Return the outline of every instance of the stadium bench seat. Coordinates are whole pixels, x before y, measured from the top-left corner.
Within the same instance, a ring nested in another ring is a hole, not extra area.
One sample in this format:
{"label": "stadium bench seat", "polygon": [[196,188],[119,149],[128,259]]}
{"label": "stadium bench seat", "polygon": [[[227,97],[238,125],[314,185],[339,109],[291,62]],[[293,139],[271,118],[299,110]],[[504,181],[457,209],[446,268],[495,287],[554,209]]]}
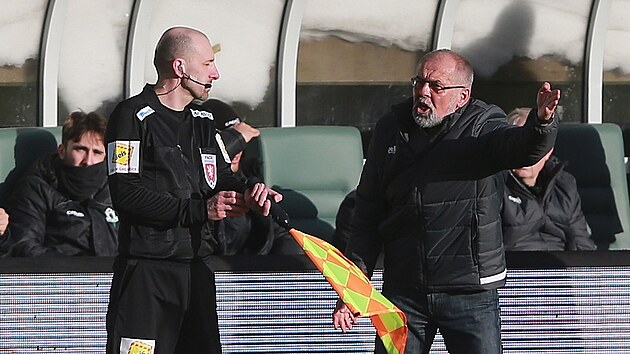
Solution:
{"label": "stadium bench seat", "polygon": [[267,185],[282,193],[285,199],[279,204],[289,215],[292,227],[330,242],[334,229],[335,219],[340,203],[349,192],[357,186],[362,168],[363,157],[361,137],[358,129],[353,127],[331,126],[280,127],[260,128],[261,136],[251,141],[244,156],[258,156],[262,161],[261,176]]}
{"label": "stadium bench seat", "polygon": [[57,147],[61,140],[61,127],[52,127],[38,128],[33,127],[29,128],[0,128],[0,165],[0,206],[3,206],[6,195],[12,188],[14,184],[21,175],[32,163],[35,159],[46,154],[56,151]]}
{"label": "stadium bench seat", "polygon": [[592,232],[592,236],[599,249],[630,249],[630,208],[628,198],[628,191],[626,170],[624,160],[624,147],[621,129],[615,124],[610,123],[596,124],[561,123],[554,153],[562,161],[568,162],[567,170],[574,175],[577,181],[578,189],[582,202],[582,208]]}

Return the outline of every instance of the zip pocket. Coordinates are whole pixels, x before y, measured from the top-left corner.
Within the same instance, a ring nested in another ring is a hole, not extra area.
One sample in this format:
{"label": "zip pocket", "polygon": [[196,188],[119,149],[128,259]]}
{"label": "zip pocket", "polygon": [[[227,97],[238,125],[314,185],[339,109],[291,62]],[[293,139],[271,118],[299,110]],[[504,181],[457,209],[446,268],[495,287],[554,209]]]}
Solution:
{"label": "zip pocket", "polygon": [[479,225],[479,220],[478,215],[476,209],[474,209],[471,225],[471,244],[472,258],[475,265],[479,265],[479,241],[478,243],[479,233],[478,229]]}

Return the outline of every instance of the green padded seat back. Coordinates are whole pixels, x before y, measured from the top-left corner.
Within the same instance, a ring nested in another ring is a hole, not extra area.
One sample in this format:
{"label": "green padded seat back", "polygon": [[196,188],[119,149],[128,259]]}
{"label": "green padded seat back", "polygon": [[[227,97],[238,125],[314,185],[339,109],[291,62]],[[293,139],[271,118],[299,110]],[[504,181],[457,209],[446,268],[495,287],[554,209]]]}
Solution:
{"label": "green padded seat back", "polygon": [[284,199],[280,204],[287,212],[294,228],[329,241],[334,230],[335,218],[339,206],[346,194],[357,186],[362,168],[363,158],[361,138],[358,128],[353,127],[329,126],[280,127],[261,128],[261,136],[257,139],[260,158],[262,159],[262,176],[266,184],[283,193]]}
{"label": "green padded seat back", "polygon": [[3,206],[6,195],[13,187],[15,183],[26,169],[38,158],[46,154],[56,151],[58,145],[61,141],[61,133],[62,127],[51,127],[41,128],[32,127],[28,128],[0,128],[0,164],[0,206]]}
{"label": "green padded seat back", "polygon": [[584,213],[592,232],[592,236],[599,249],[630,249],[630,211],[626,171],[624,160],[624,147],[621,129],[614,123],[595,124],[561,123],[554,153],[562,161],[568,162],[567,169],[576,179]]}

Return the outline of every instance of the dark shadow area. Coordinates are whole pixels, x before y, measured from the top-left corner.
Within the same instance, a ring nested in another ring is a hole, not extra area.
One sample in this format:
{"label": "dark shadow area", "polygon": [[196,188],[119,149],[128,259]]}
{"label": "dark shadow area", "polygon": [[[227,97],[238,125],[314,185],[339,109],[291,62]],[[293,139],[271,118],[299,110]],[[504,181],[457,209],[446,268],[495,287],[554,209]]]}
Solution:
{"label": "dark shadow area", "polygon": [[37,158],[55,152],[57,149],[58,143],[53,133],[44,129],[38,128],[16,128],[16,135],[14,147],[14,167],[8,174],[5,179],[0,185],[0,206],[5,206],[4,204],[17,182],[23,174]]}
{"label": "dark shadow area", "polygon": [[[308,125],[356,126],[361,132],[364,156],[367,155],[367,150],[375,124],[383,116],[390,111],[391,106],[401,102],[411,95],[411,88],[410,83],[400,84],[381,85],[351,84],[298,84],[296,88],[297,125],[301,126]],[[414,73],[409,73],[410,78]]]}
{"label": "dark shadow area", "polygon": [[[463,49],[454,48],[469,60],[474,69],[478,79],[488,79],[497,74],[502,66],[510,63],[516,58],[525,56],[529,51],[534,30],[535,16],[533,5],[527,2],[513,2],[505,8],[498,16],[493,29],[488,35],[469,44]],[[521,72],[518,76],[512,78],[513,80],[526,81],[532,77],[532,73],[525,73]],[[527,74],[523,78],[520,74]]]}
{"label": "dark shadow area", "polygon": [[506,255],[507,269],[556,269],[576,267],[607,267],[624,266],[623,254],[630,257],[630,252],[626,251],[620,251],[610,252],[606,250],[601,250],[597,251],[579,252],[555,251],[507,251]]}
{"label": "dark shadow area", "polygon": [[561,124],[559,130],[554,153],[559,159],[568,163],[566,170],[576,178],[578,189],[582,203],[582,209],[592,232],[592,239],[600,250],[608,250],[611,243],[616,241],[616,234],[623,232],[618,209],[611,181],[612,173],[625,175],[625,166],[607,166],[605,147],[599,132],[593,126],[586,124]]}
{"label": "dark shadow area", "polygon": [[19,68],[15,66],[7,65],[0,67],[10,72],[15,72],[13,74],[23,78],[17,81],[11,82],[6,82],[0,85],[0,123],[0,127],[29,127],[38,125],[37,116],[38,76],[38,72],[39,58],[27,58]]}
{"label": "dark shadow area", "polygon": [[277,185],[271,187],[283,195],[283,199],[279,204],[289,215],[291,226],[298,230],[321,239],[330,243],[332,240],[332,235],[334,231],[334,227],[322,220],[318,218],[319,213],[315,204],[305,195],[297,191],[290,189],[285,189]]}
{"label": "dark shadow area", "polygon": [[532,59],[526,57],[533,34],[535,15],[531,4],[524,2],[514,2],[500,13],[492,30],[489,35],[476,41],[461,49],[461,53],[469,60],[475,72],[475,78],[472,90],[473,97],[500,106],[506,113],[517,107],[530,107],[535,104],[535,95],[540,85],[536,73],[531,72],[531,65]]}
{"label": "dark shadow area", "polygon": [[553,87],[561,89],[563,96],[561,104],[563,108],[557,112],[563,121],[574,121],[579,122],[582,117],[581,107],[582,85],[582,66],[555,55],[548,55],[535,58],[531,57],[532,40],[535,28],[536,14],[531,3],[523,1],[513,2],[499,14],[492,30],[487,36],[467,44],[462,49],[454,45],[453,49],[462,53],[471,63],[475,72],[475,78],[472,90],[472,97],[500,106],[506,113],[517,107],[531,107],[535,105],[536,93],[543,81],[550,80],[556,70],[562,70],[566,79],[551,82]]}
{"label": "dark shadow area", "polygon": [[[624,144],[624,156],[630,156],[630,123],[624,122],[613,122],[618,125],[619,125],[622,131],[623,140]],[[630,177],[628,167],[626,167],[626,172],[627,176],[626,180],[628,188],[629,193],[628,197],[630,198]],[[629,94],[628,98],[629,96],[630,98],[630,92]]]}
{"label": "dark shadow area", "polygon": [[[624,146],[624,156],[630,156],[630,123],[628,122],[615,122],[615,124],[619,125],[622,131],[623,140]],[[629,94],[628,98],[629,96],[630,98],[630,92]]]}
{"label": "dark shadow area", "polygon": [[[614,251],[616,252],[602,251],[578,252],[550,251],[506,252],[506,261],[509,270],[518,270],[537,269],[543,271],[553,269],[561,269],[579,267],[630,267],[630,251],[626,250]],[[115,257],[105,257],[83,256],[81,257],[60,257],[56,258],[32,257],[25,258],[19,257],[0,258],[0,274],[41,274],[64,273],[111,273]],[[212,256],[210,261],[216,272],[295,272],[315,270],[316,268],[306,255],[252,255]],[[382,258],[379,258],[375,269],[382,270]]]}

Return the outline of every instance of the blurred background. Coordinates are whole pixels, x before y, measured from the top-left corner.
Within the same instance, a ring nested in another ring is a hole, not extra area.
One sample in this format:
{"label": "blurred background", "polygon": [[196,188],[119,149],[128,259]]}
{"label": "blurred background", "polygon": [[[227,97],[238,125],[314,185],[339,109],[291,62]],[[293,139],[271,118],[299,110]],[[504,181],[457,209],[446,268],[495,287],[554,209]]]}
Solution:
{"label": "blurred background", "polygon": [[625,128],[630,119],[627,103],[630,93],[630,0],[559,0],[555,1],[529,0],[405,0],[387,1],[365,0],[178,0],[24,0],[17,2],[5,2],[0,17],[0,127],[59,126],[68,113],[77,109],[99,111],[108,116],[117,102],[139,92],[145,82],[154,82],[157,77],[151,61],[155,43],[164,30],[174,25],[185,25],[202,29],[221,50],[216,58],[221,77],[210,94],[233,105],[255,126],[348,125],[360,128],[366,145],[374,124],[392,105],[410,94],[409,80],[420,57],[429,50],[448,47],[463,53],[473,64],[476,74],[473,96],[500,105],[505,111],[535,104],[535,93],[541,82],[547,80],[563,90],[561,120],[576,122],[614,122]]}

